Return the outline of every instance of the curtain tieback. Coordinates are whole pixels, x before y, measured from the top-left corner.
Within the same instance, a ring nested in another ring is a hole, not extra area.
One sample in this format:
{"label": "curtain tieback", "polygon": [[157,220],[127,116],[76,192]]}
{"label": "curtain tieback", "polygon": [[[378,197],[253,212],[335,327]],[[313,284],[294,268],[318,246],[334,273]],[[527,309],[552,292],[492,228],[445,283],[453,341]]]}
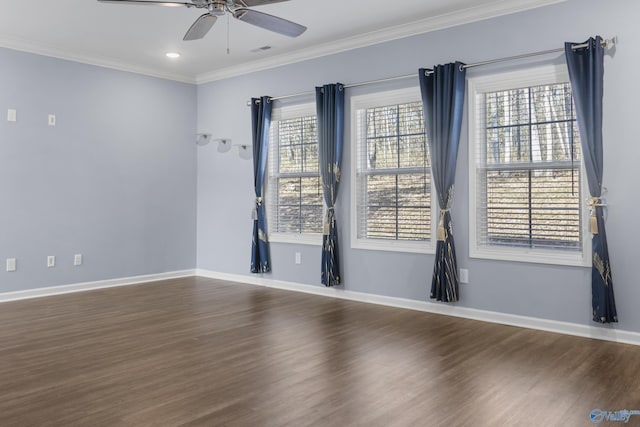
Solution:
{"label": "curtain tieback", "polygon": [[446,241],[447,234],[446,230],[444,226],[444,218],[446,213],[449,212],[449,208],[445,208],[447,209],[441,209],[440,211],[440,215],[439,224],[437,228],[437,240],[440,241]]}
{"label": "curtain tieback", "polygon": [[262,197],[256,197],[255,200],[255,205],[251,213],[251,219],[255,221],[258,220],[258,207],[262,205]]}
{"label": "curtain tieback", "polygon": [[607,205],[605,203],[604,205],[599,197],[591,197],[587,199],[587,203],[590,208],[590,217],[589,224],[590,232],[595,235],[599,234],[598,224],[597,219],[597,214],[596,207],[603,207]]}
{"label": "curtain tieback", "polygon": [[331,221],[335,218],[335,211],[333,206],[329,207],[327,207],[326,216],[323,229],[323,235],[330,235],[330,225]]}

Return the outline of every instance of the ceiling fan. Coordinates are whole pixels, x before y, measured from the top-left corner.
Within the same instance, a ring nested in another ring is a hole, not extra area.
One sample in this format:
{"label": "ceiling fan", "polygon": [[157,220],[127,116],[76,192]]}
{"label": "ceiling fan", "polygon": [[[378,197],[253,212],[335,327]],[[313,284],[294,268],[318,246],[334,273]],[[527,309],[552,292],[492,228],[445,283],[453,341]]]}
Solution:
{"label": "ceiling fan", "polygon": [[97,0],[103,3],[148,5],[175,6],[183,6],[191,8],[207,9],[207,13],[200,16],[191,26],[183,38],[185,41],[201,39],[207,34],[216,21],[217,17],[229,13],[237,19],[267,30],[291,37],[297,37],[306,31],[306,27],[288,20],[251,9],[252,7],[285,1],[289,0],[193,0],[189,2],[145,0]]}

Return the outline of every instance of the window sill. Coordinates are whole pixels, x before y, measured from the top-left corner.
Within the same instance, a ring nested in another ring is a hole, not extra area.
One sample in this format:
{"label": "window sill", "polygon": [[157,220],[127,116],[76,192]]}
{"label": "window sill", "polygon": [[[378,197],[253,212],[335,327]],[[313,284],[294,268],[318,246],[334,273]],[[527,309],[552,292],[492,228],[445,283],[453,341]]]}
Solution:
{"label": "window sill", "polygon": [[269,242],[274,243],[282,243],[297,244],[317,246],[322,246],[322,234],[318,233],[308,233],[304,234],[294,233],[273,233],[269,235]]}
{"label": "window sill", "polygon": [[587,267],[591,267],[591,261],[590,256],[580,252],[576,252],[572,253],[567,251],[557,250],[530,249],[520,248],[499,249],[495,248],[476,247],[474,250],[472,246],[469,254],[470,258],[474,258],[494,260],[529,263],[566,266]]}
{"label": "window sill", "polygon": [[435,249],[431,241],[412,242],[408,241],[404,242],[403,241],[366,239],[356,239],[351,240],[351,249],[357,249],[372,250],[394,252],[398,252],[424,254],[435,254]]}

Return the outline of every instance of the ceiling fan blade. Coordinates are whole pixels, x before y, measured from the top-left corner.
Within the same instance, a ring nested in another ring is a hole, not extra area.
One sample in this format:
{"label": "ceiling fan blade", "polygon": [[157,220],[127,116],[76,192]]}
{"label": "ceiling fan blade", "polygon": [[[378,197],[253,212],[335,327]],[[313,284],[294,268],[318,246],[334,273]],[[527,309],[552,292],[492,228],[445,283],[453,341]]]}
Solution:
{"label": "ceiling fan blade", "polygon": [[217,17],[212,15],[208,13],[205,13],[198,18],[192,25],[184,36],[183,40],[186,41],[202,39],[209,31],[217,20]]}
{"label": "ceiling fan blade", "polygon": [[152,0],[148,1],[144,0],[98,0],[98,2],[106,3],[121,4],[126,4],[149,5],[171,6],[173,7],[180,6],[193,7],[196,6],[192,3],[183,2],[165,1],[158,1]]}
{"label": "ceiling fan blade", "polygon": [[290,37],[297,37],[306,31],[307,27],[301,25],[285,19],[246,8],[238,8],[233,13],[234,17],[240,20],[259,27]]}
{"label": "ceiling fan blade", "polygon": [[248,7],[253,7],[265,5],[287,1],[290,1],[288,0],[242,0],[241,3]]}

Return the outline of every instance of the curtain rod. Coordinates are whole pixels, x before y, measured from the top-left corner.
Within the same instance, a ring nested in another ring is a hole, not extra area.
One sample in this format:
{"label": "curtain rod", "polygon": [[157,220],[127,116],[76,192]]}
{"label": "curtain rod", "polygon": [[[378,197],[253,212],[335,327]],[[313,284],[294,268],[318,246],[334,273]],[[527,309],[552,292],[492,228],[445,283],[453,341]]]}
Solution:
{"label": "curtain rod", "polygon": [[[466,64],[461,67],[465,69],[487,65],[526,58],[536,56],[540,56],[563,52],[565,48],[558,48],[549,50],[530,53],[479,62],[470,64]],[[386,82],[406,79],[415,77],[416,73],[413,74],[393,77],[356,83],[342,85],[346,88],[351,88]],[[276,97],[271,97],[271,100],[282,100],[296,97],[309,96],[314,94],[314,91],[304,92]],[[616,44],[615,36],[614,38],[602,40],[601,44],[604,47],[610,47]],[[572,45],[573,50],[588,47],[588,43],[578,44]],[[247,105],[251,106],[251,101],[247,101]]]}
{"label": "curtain rod", "polygon": [[[464,69],[487,65],[497,63],[527,58],[527,57],[540,56],[556,53],[564,52],[565,48],[558,48],[554,49],[519,55],[491,60],[469,64],[463,65]],[[601,45],[606,48],[615,44],[615,37],[610,39],[606,39],[601,41]],[[580,49],[588,47],[589,43],[584,43],[580,44],[571,45],[573,50]]]}
{"label": "curtain rod", "polygon": [[[363,86],[373,84],[386,82],[398,80],[406,79],[410,77],[415,77],[415,74],[409,75],[399,76],[381,79],[363,82],[343,85],[344,88],[349,88]],[[287,95],[276,97],[271,97],[271,100],[280,100],[297,97],[313,95],[316,91],[308,91],[295,94]],[[250,100],[249,103],[250,106]]]}

